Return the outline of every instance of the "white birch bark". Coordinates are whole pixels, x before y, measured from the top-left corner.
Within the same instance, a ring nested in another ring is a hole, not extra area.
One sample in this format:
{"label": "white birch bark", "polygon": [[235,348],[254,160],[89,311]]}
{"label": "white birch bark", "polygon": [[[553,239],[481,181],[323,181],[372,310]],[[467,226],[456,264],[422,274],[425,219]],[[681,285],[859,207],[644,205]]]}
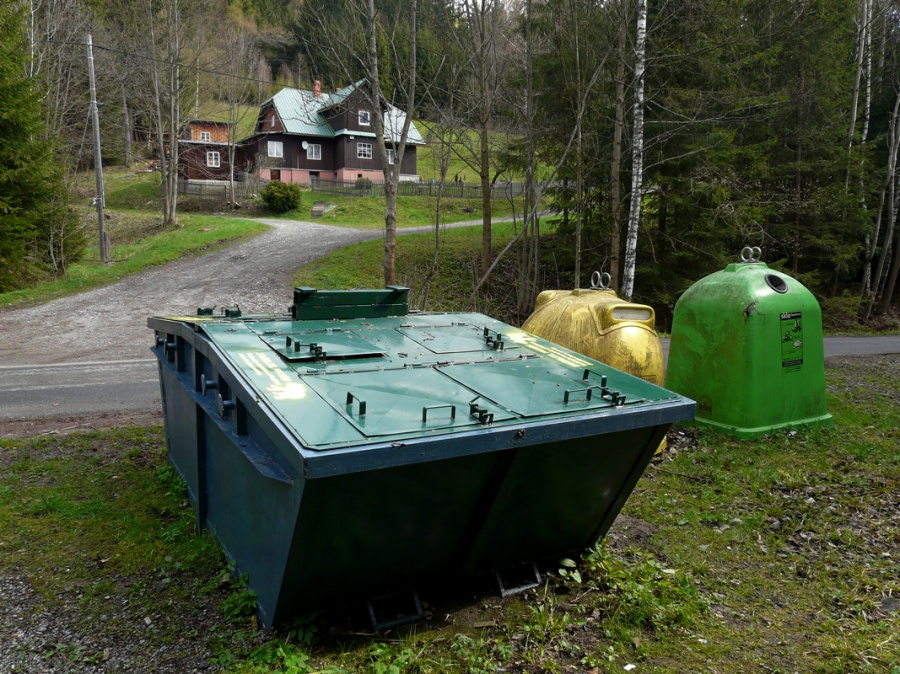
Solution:
{"label": "white birch bark", "polygon": [[872,63],[873,59],[872,48],[872,37],[876,14],[875,13],[874,0],[862,0],[869,5],[868,13],[868,23],[865,42],[866,62],[864,74],[866,85],[865,101],[864,105],[863,122],[860,144],[864,145],[867,140],[870,119],[872,87]]}
{"label": "white birch bark", "polygon": [[[886,203],[889,214],[888,221],[892,222],[891,214],[892,208],[892,189],[894,184],[898,159],[900,151],[900,90],[898,90],[891,119],[889,123],[887,172],[881,190],[875,224],[874,232],[865,253],[865,260],[863,272],[863,296],[868,294],[869,298],[863,321],[867,320],[875,300],[875,295],[883,270],[883,259],[879,261],[879,265],[874,277],[874,284],[872,280],[871,265],[874,258]],[[890,232],[889,231],[883,249],[889,248],[889,238]]]}
{"label": "white birch bark", "polygon": [[631,198],[627,231],[622,296],[629,301],[633,294],[638,232],[641,210],[641,205],[643,174],[643,150],[644,128],[643,120],[644,104],[644,86],[647,10],[647,0],[637,0],[637,32],[635,50],[635,70],[634,74],[635,90],[633,121],[632,164],[632,179]]}
{"label": "white birch bark", "polygon": [[[849,154],[852,149],[858,112],[858,104],[860,87],[865,63],[866,40],[869,24],[869,8],[870,0],[860,0],[860,15],[857,25],[857,33],[855,78],[852,93],[850,115],[847,137],[847,150]],[[849,171],[845,180],[845,188],[849,179]]]}

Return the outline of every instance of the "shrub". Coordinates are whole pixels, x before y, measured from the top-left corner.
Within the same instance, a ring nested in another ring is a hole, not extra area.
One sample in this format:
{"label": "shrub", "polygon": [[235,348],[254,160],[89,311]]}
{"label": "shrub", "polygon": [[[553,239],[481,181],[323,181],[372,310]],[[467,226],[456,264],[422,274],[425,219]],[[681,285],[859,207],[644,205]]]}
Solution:
{"label": "shrub", "polygon": [[300,208],[302,195],[300,187],[296,184],[292,183],[286,183],[272,180],[260,190],[260,197],[268,209],[277,213],[283,213],[292,210]]}

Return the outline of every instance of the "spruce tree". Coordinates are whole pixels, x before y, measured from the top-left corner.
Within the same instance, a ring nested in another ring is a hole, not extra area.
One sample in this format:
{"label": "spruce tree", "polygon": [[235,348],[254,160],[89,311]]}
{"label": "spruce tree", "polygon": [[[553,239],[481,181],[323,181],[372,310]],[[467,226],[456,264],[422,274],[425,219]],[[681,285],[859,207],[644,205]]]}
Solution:
{"label": "spruce tree", "polygon": [[[66,204],[66,195],[62,180],[62,168],[54,155],[54,149],[46,140],[35,83],[26,76],[28,48],[23,13],[12,3],[0,3],[0,132],[0,292],[21,287],[49,269],[60,270],[72,257],[67,246],[71,243],[72,215]],[[74,246],[73,253],[81,247]]]}

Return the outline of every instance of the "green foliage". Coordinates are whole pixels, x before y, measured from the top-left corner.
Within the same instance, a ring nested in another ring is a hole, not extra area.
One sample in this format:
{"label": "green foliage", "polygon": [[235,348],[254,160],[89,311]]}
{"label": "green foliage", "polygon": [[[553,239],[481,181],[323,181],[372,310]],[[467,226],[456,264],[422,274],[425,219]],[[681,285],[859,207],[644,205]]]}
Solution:
{"label": "green foliage", "polygon": [[0,8],[0,104],[0,293],[22,286],[47,273],[61,273],[82,254],[84,241],[67,201],[68,197],[62,181],[62,169],[54,154],[54,139],[46,133],[41,117],[40,101],[34,81],[25,76],[28,50],[23,13],[14,3],[4,3]]}
{"label": "green foliage", "polygon": [[651,554],[638,550],[631,550],[627,559],[611,554],[606,543],[602,542],[586,558],[589,571],[595,581],[606,593],[608,624],[663,631],[692,625],[705,609],[706,604],[689,577],[667,568]]}
{"label": "green foliage", "polygon": [[487,674],[498,671],[508,662],[512,655],[512,649],[510,645],[487,638],[483,635],[476,637],[463,634],[457,634],[452,642],[451,649],[454,655],[462,664],[461,671],[467,674]]}
{"label": "green foliage", "polygon": [[272,180],[260,190],[259,196],[268,209],[276,213],[283,213],[297,209],[300,207],[302,199],[302,192],[298,184],[292,183],[285,183],[280,181]]}
{"label": "green foliage", "polygon": [[[256,613],[257,605],[256,592],[248,588],[248,575],[246,573],[238,575],[234,582],[234,591],[221,603],[220,608],[226,620],[233,622],[241,622]],[[234,568],[233,564],[229,566],[229,571],[233,574]]]}
{"label": "green foliage", "polygon": [[368,650],[369,665],[366,670],[374,674],[400,674],[411,670],[414,666],[418,657],[417,653],[409,647],[394,649],[385,644],[375,643]]}

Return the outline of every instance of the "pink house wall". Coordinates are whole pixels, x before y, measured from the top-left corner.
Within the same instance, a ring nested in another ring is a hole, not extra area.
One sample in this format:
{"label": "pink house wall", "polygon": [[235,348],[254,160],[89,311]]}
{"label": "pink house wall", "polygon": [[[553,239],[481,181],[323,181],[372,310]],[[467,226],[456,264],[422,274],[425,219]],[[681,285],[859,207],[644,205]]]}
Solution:
{"label": "pink house wall", "polygon": [[357,180],[360,176],[371,181],[371,182],[380,184],[384,182],[384,175],[382,171],[344,168],[346,169],[341,169],[336,172],[336,181],[353,182]]}

